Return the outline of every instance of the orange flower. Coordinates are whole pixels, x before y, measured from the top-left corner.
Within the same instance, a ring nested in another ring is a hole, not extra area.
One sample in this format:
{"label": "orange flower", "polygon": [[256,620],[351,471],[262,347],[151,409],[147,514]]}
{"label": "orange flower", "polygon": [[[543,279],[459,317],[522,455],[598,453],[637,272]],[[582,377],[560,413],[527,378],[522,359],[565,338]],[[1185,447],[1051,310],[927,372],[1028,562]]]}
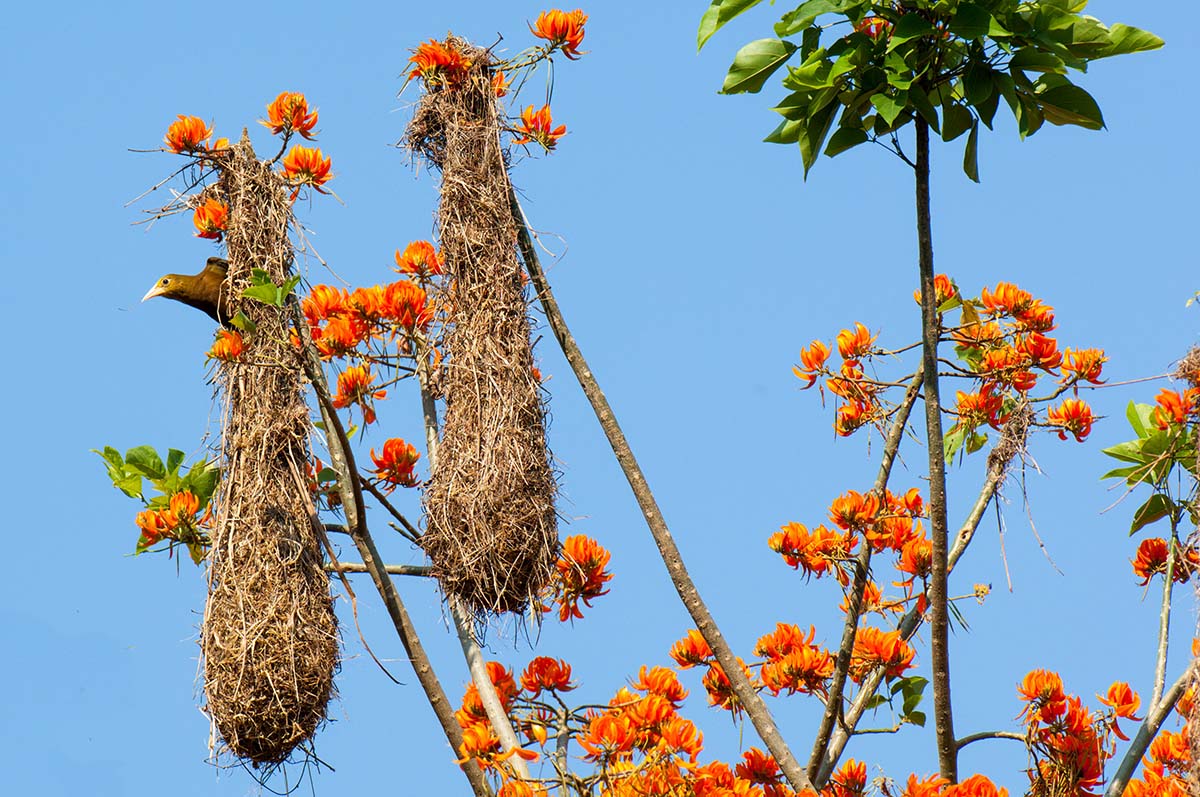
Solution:
{"label": "orange flower", "polygon": [[[731,711],[737,717],[742,710],[741,704],[733,690],[728,678],[718,663],[714,661],[710,663],[708,671],[702,680],[702,685],[705,687],[710,705]],[[737,663],[742,670],[745,677],[753,683],[753,675],[742,659],[738,656]]]}
{"label": "orange flower", "polygon": [[695,762],[703,747],[703,736],[691,721],[675,716],[665,721],[659,731],[658,747],[687,755],[691,762]]}
{"label": "orange flower", "polygon": [[1077,441],[1082,442],[1090,433],[1094,421],[1094,417],[1088,404],[1080,399],[1068,398],[1057,408],[1050,408],[1048,412],[1048,425],[1059,427],[1058,435],[1061,440],[1066,440],[1068,432],[1072,433]]}
{"label": "orange flower", "polygon": [[1057,340],[1033,331],[1027,335],[1019,337],[1016,342],[1016,349],[1029,358],[1033,365],[1046,371],[1052,371],[1060,366],[1063,358],[1057,347]]}
{"label": "orange flower", "polygon": [[786,689],[790,695],[797,692],[806,694],[825,693],[828,681],[833,673],[834,663],[832,655],[811,643],[815,635],[815,627],[811,627],[807,638],[796,625],[778,623],[775,632],[760,638],[755,648],[756,655],[764,656],[769,660],[762,666],[761,675],[764,685],[776,695]]}
{"label": "orange flower", "polygon": [[813,340],[808,348],[802,349],[800,353],[801,365],[792,367],[793,373],[800,379],[806,383],[803,389],[807,389],[815,383],[817,376],[823,369],[830,352],[829,348],[820,340]]}
{"label": "orange flower", "polygon": [[330,319],[324,328],[315,328],[311,329],[315,344],[323,357],[342,356],[352,351],[369,337],[369,328],[358,315],[339,315]]}
{"label": "orange flower", "polygon": [[554,9],[540,13],[534,26],[530,26],[531,31],[537,37],[548,41],[552,52],[555,48],[560,48],[564,55],[573,60],[577,59],[583,54],[578,49],[584,37],[584,28],[589,16],[578,9],[572,12]]}
{"label": "orange flower", "polygon": [[996,322],[966,324],[953,331],[952,336],[959,345],[969,349],[984,349],[992,347],[1004,338],[1004,332]]}
{"label": "orange flower", "polygon": [[590,608],[591,600],[608,592],[604,586],[613,576],[605,569],[612,555],[594,540],[583,535],[576,535],[566,539],[556,566],[556,585],[559,591],[558,600],[560,604],[559,621],[584,617],[578,606],[580,601]]}
{"label": "orange flower", "polygon": [[510,81],[506,81],[503,70],[497,70],[493,73],[491,81],[496,98],[501,98],[506,96]]}
{"label": "orange flower", "polygon": [[685,669],[702,664],[706,664],[713,659],[713,653],[701,634],[697,629],[690,629],[685,636],[674,644],[671,648],[669,654],[681,669]]}
{"label": "orange flower", "polygon": [[639,672],[639,679],[631,684],[636,689],[660,696],[677,708],[688,695],[688,691],[682,685],[673,671],[665,667],[659,666],[649,668],[642,666]]}
{"label": "orange flower", "polygon": [[1034,300],[1031,294],[1010,283],[999,281],[994,292],[985,287],[980,297],[984,305],[993,316],[1001,316],[1008,315],[1017,316],[1030,308],[1033,304]]}
{"label": "orange flower", "polygon": [[900,797],[937,797],[949,783],[938,774],[931,775],[923,780],[918,779],[916,775],[912,773],[909,777],[904,791]]}
{"label": "orange flower", "polygon": [[[946,274],[937,274],[934,279],[936,303],[938,307],[958,294],[957,286],[953,282]],[[920,289],[913,292],[914,301],[919,305],[921,300]],[[877,18],[865,18],[861,21],[864,23],[869,19],[879,19]],[[891,25],[883,20],[878,20],[886,24]]]}
{"label": "orange flower", "polygon": [[386,286],[383,291],[382,302],[380,310],[382,316],[398,326],[408,329],[418,328],[425,329],[433,318],[427,306],[427,295],[425,290],[418,285],[408,280],[400,280]]}
{"label": "orange flower", "polygon": [[198,117],[179,114],[175,122],[171,123],[164,138],[164,142],[171,151],[177,153],[200,151],[204,149],[203,142],[212,136],[214,130]]}
{"label": "orange flower", "polygon": [[1018,695],[1027,705],[1023,708],[1018,717],[1028,714],[1028,723],[1048,722],[1054,717],[1062,715],[1066,708],[1066,697],[1061,678],[1056,672],[1038,669],[1029,672],[1018,686]]}
{"label": "orange flower", "polygon": [[302,300],[302,309],[310,326],[315,326],[321,321],[345,312],[348,299],[348,295],[345,290],[325,285],[315,285],[309,295]]}
{"label": "orange flower", "polygon": [[521,676],[521,686],[529,695],[530,699],[536,698],[543,689],[554,691],[570,691],[576,687],[570,683],[571,673],[571,666],[561,659],[557,660],[549,657],[539,656],[531,661]]}
{"label": "orange flower", "polygon": [[1123,740],[1128,741],[1128,737],[1124,735],[1117,724],[1117,718],[1125,718],[1134,721],[1142,720],[1134,715],[1140,704],[1140,697],[1126,682],[1114,682],[1110,687],[1106,696],[1096,695],[1101,703],[1113,709],[1112,728],[1115,734]]}
{"label": "orange flower", "polygon": [[773,757],[757,748],[753,747],[743,753],[743,762],[738,764],[735,771],[738,778],[757,784],[772,784],[779,783],[781,772],[777,763]]}
{"label": "orange flower", "polygon": [[395,258],[398,272],[415,275],[423,279],[433,275],[439,275],[443,273],[443,263],[440,256],[431,243],[423,240],[410,242],[402,253],[396,249]]}
{"label": "orange flower", "polygon": [[1034,299],[1030,304],[1015,315],[1017,328],[1024,331],[1045,332],[1055,329],[1053,307],[1044,304],[1039,299]]}
{"label": "orange flower", "polygon": [[844,437],[849,436],[863,426],[871,422],[873,415],[873,409],[871,403],[855,400],[842,405],[838,410],[836,414],[834,427],[837,434]]}
{"label": "orange flower", "polygon": [[141,531],[141,536],[139,542],[139,548],[152,546],[161,540],[171,536],[178,523],[177,519],[167,511],[161,510],[148,510],[137,513],[134,521]]}
{"label": "orange flower", "polygon": [[1188,421],[1189,416],[1200,413],[1200,388],[1187,388],[1183,393],[1164,387],[1156,397],[1156,407],[1151,414],[1151,418],[1158,428],[1164,430],[1168,429],[1171,424],[1182,425]]}
{"label": "orange flower", "polygon": [[1064,351],[1064,361],[1062,365],[1063,375],[1062,381],[1066,382],[1072,379],[1088,381],[1097,384],[1103,383],[1100,378],[1103,364],[1107,360],[1102,349],[1090,349],[1074,350],[1069,348]]}
{"label": "orange flower", "polygon": [[543,105],[541,109],[535,112],[534,106],[530,105],[521,113],[521,124],[515,131],[522,135],[515,139],[513,143],[522,144],[535,141],[542,145],[546,150],[553,150],[556,146],[558,139],[565,135],[567,129],[563,124],[554,129],[549,105]]}
{"label": "orange flower", "polygon": [[1165,730],[1161,731],[1151,744],[1149,751],[1151,760],[1162,767],[1181,773],[1188,772],[1191,761],[1190,747],[1187,730],[1184,729],[1176,733]]}
{"label": "orange flower", "polygon": [[992,394],[993,384],[985,383],[978,393],[966,393],[962,391],[957,391],[957,406],[955,411],[959,418],[959,424],[969,429],[974,429],[985,422],[994,428],[999,429],[1001,425],[1008,417],[1007,412],[1002,414],[1003,404],[1003,396]]}
{"label": "orange flower", "polygon": [[863,33],[872,39],[877,40],[881,37],[890,36],[892,28],[892,23],[880,17],[870,16],[864,17],[854,24],[854,31]]}
{"label": "orange flower", "polygon": [[830,507],[829,518],[836,525],[844,530],[862,532],[873,523],[879,509],[879,499],[872,493],[863,495],[854,490],[850,490],[834,500]]}
{"label": "orange flower", "polygon": [[330,175],[331,159],[324,157],[322,151],[318,148],[314,149],[299,145],[295,145],[284,158],[283,166],[286,177],[298,187],[304,185],[310,185],[321,193],[327,193],[320,187],[333,177]]}
{"label": "orange flower", "polygon": [[207,353],[205,358],[231,362],[238,360],[244,352],[245,347],[242,335],[236,330],[222,329],[217,332],[215,342]]}
{"label": "orange flower", "polygon": [[858,539],[851,534],[841,535],[820,525],[810,533],[804,525],[797,523],[789,523],[768,539],[768,547],[781,555],[789,566],[802,569],[807,577],[815,575],[819,578],[827,572],[833,571],[841,582],[845,577],[838,563],[849,558],[852,550],[857,546]]}
{"label": "orange flower", "polygon": [[[1139,544],[1136,557],[1132,562],[1134,572],[1143,579],[1139,584],[1146,585],[1154,575],[1167,572],[1168,546],[1163,538],[1147,538]],[[1186,583],[1194,572],[1200,568],[1200,552],[1194,547],[1189,547],[1185,551],[1176,546],[1174,562],[1172,568],[1172,580],[1178,583]]]}
{"label": "orange flower", "polygon": [[306,97],[302,93],[285,92],[279,94],[276,99],[267,106],[268,119],[260,120],[260,124],[266,126],[275,134],[283,133],[285,137],[297,132],[306,139],[311,140],[315,138],[313,128],[318,120],[318,111],[309,112]]}
{"label": "orange flower", "polygon": [[1015,388],[1018,392],[1028,392],[1036,385],[1037,377],[1026,368],[1031,364],[1028,356],[1012,347],[1004,346],[986,352],[978,369],[981,376],[990,381]]}
{"label": "orange flower", "polygon": [[870,404],[878,390],[877,386],[867,380],[857,360],[848,360],[843,362],[837,376],[831,376],[827,381],[827,385],[831,392],[849,401],[859,402]]}
{"label": "orange flower", "polygon": [[334,407],[341,409],[357,403],[362,409],[365,423],[369,424],[374,422],[376,416],[371,400],[386,398],[386,390],[372,391],[370,387],[375,378],[367,365],[349,366],[339,375],[336,395],[333,400]]}
{"label": "orange flower", "polygon": [[409,61],[414,67],[407,77],[408,81],[419,76],[430,86],[443,85],[448,88],[455,88],[461,83],[471,65],[460,51],[432,39],[427,42],[420,44]]}
{"label": "orange flower", "polygon": [[946,786],[941,792],[941,797],[1008,797],[1008,789],[996,787],[987,777],[980,774],[976,774],[959,783]]}
{"label": "orange flower", "polygon": [[886,632],[870,627],[861,627],[856,633],[849,672],[850,676],[855,683],[860,683],[867,675],[878,667],[883,667],[885,678],[890,679],[902,676],[905,671],[913,666],[912,661],[915,656],[915,651],[902,637],[898,630]]}
{"label": "orange flower", "polygon": [[932,541],[923,537],[918,537],[908,542],[902,547],[900,558],[896,566],[897,570],[910,574],[908,581],[898,583],[897,586],[911,586],[916,578],[925,578],[931,572],[932,552]]}
{"label": "orange flower", "polygon": [[419,482],[413,469],[421,455],[412,445],[399,438],[391,438],[384,443],[381,456],[376,454],[373,447],[370,451],[370,456],[376,466],[375,476],[389,485],[386,491],[391,492],[395,486],[414,487]]}
{"label": "orange flower", "polygon": [[868,329],[861,322],[856,322],[854,331],[845,329],[838,333],[836,340],[839,352],[842,358],[847,361],[856,362],[864,355],[868,354],[875,339],[870,334]]}
{"label": "orange flower", "polygon": [[836,772],[831,776],[829,785],[827,789],[831,797],[856,797],[864,793],[866,785],[866,766],[864,762],[859,762],[854,759],[850,759]]}
{"label": "orange flower", "polygon": [[634,735],[627,719],[622,716],[606,712],[592,718],[583,734],[577,738],[580,745],[586,752],[585,759],[605,763],[612,762],[622,755],[632,750]]}
{"label": "orange flower", "polygon": [[204,204],[197,207],[194,212],[193,224],[197,230],[196,237],[220,241],[227,228],[227,218],[229,210],[228,205],[213,197],[208,197]]}
{"label": "orange flower", "polygon": [[187,522],[193,519],[199,511],[198,499],[191,491],[182,491],[171,496],[169,503],[169,513],[181,522]]}

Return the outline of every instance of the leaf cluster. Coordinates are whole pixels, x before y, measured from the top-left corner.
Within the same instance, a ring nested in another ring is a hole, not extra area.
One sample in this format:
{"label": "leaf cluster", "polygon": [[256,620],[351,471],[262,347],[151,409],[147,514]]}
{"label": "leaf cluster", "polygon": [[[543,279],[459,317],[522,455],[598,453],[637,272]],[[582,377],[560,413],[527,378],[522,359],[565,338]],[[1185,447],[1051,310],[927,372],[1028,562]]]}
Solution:
{"label": "leaf cluster", "polygon": [[[1085,72],[1090,61],[1162,47],[1163,41],[1151,33],[1120,23],[1109,27],[1082,12],[1087,0],[901,0],[807,0],[783,15],[774,27],[775,37],[752,41],[737,52],[721,91],[728,94],[760,92],[768,78],[787,65],[782,84],[790,92],[772,108],[784,118],[765,141],[799,145],[806,175],[822,151],[832,157],[861,144],[890,137],[919,116],[947,142],[968,134],[962,167],[970,179],[978,181],[977,155],[980,123],[991,129],[1001,98],[1013,115],[1022,138],[1036,133],[1045,122],[1095,129],[1105,126],[1101,110],[1090,94],[1067,77],[1069,70]],[[698,38],[700,47],[725,24],[762,0],[713,0],[701,21]]]}
{"label": "leaf cluster", "polygon": [[1186,476],[1185,481],[1194,487],[1200,476],[1200,464],[1197,460],[1196,431],[1185,425],[1169,424],[1164,430],[1153,421],[1153,405],[1131,402],[1125,416],[1138,437],[1103,450],[1105,454],[1127,464],[1109,471],[1101,479],[1122,479],[1130,490],[1140,485],[1148,485],[1154,493],[1135,510],[1130,531],[1131,535],[1145,527],[1164,518],[1170,518],[1172,527],[1176,527],[1186,511],[1193,525],[1200,525],[1200,511],[1194,490],[1187,495],[1180,493],[1172,495],[1173,476]]}

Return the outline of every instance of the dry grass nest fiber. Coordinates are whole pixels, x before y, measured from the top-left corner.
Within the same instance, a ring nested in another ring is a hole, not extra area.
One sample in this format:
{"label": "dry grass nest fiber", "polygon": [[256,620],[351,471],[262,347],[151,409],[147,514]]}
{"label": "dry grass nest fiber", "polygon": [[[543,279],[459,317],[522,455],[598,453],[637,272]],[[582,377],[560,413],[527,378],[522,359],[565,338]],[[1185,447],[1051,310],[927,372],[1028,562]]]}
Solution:
{"label": "dry grass nest fiber", "polygon": [[439,381],[447,406],[430,482],[424,496],[428,527],[422,543],[443,590],[479,615],[523,611],[548,584],[558,552],[557,521],[554,504],[557,487],[546,442],[542,390],[534,372],[528,308],[516,246],[517,230],[510,203],[510,183],[501,139],[502,117],[491,79],[492,69],[489,53],[452,36],[445,43],[463,53],[472,65],[463,81],[455,86],[427,87],[407,132],[407,145],[442,171],[438,224],[440,245],[448,277],[449,322],[444,342],[446,355]]}
{"label": "dry grass nest fiber", "polygon": [[[230,752],[257,765],[282,763],[324,721],[338,663],[338,634],[327,575],[323,568],[321,531],[307,486],[310,420],[304,397],[300,355],[289,343],[286,317],[282,309],[242,298],[233,304],[257,325],[239,362],[221,364],[218,380],[224,403],[222,425],[223,474],[216,501],[208,599],[202,629],[206,709]],[[245,136],[222,163],[219,181],[214,188],[230,206],[228,290],[236,297],[249,285],[252,267],[265,269],[281,284],[291,267],[293,252],[288,236],[291,208],[283,181],[255,156]]]}

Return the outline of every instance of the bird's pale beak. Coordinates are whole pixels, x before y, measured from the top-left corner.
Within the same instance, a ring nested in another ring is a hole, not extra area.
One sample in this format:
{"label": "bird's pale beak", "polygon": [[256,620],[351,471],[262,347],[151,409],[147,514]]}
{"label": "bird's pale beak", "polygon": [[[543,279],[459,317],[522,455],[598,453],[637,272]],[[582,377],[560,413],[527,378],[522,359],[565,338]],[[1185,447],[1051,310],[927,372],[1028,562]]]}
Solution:
{"label": "bird's pale beak", "polygon": [[144,302],[151,298],[161,295],[165,291],[163,291],[162,287],[156,284],[150,291],[148,291],[141,301]]}

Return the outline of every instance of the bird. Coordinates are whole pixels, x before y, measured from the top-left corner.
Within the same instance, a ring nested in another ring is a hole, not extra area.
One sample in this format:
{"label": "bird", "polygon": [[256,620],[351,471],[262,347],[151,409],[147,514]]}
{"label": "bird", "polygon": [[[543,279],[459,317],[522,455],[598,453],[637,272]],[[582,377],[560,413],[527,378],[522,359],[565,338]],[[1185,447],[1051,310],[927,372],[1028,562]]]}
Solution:
{"label": "bird", "polygon": [[160,295],[175,300],[200,310],[219,323],[228,326],[233,316],[229,303],[230,297],[224,286],[229,264],[225,259],[218,257],[209,257],[203,270],[196,275],[166,274],[160,278],[142,299],[143,302]]}

